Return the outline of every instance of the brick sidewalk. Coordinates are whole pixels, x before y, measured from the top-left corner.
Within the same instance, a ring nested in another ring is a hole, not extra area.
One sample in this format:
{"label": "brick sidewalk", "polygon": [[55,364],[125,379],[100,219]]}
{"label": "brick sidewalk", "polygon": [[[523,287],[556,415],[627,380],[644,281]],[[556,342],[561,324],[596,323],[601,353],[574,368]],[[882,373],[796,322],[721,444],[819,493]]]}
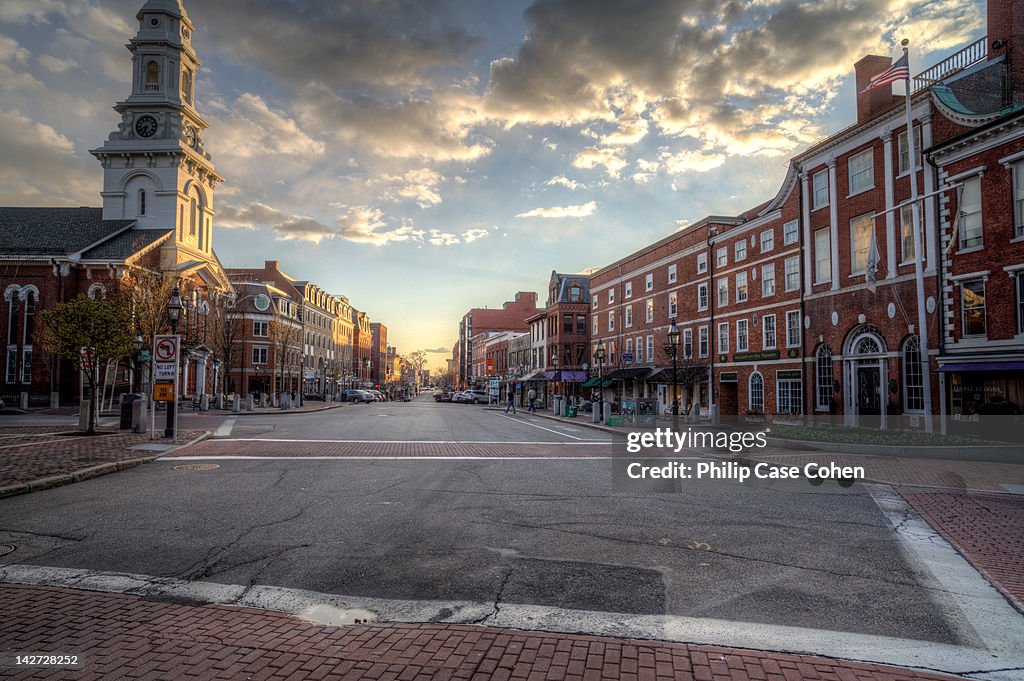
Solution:
{"label": "brick sidewalk", "polygon": [[478,679],[672,681],[934,681],[960,678],[872,664],[847,662],[826,658],[704,646],[488,628],[483,626],[426,624],[322,626],[285,613],[218,605],[193,606],[146,600],[138,596],[5,584],[0,585],[0,599],[5,615],[0,622],[0,650],[11,652],[78,653],[84,655],[84,667],[76,670],[18,670],[0,667],[0,678],[63,678],[80,680],[271,679],[338,681],[344,679],[409,680]]}
{"label": "brick sidewalk", "polygon": [[1024,496],[902,491],[902,496],[912,506],[1019,610],[1024,613]]}
{"label": "brick sidewalk", "polygon": [[[63,427],[43,426],[39,427],[0,427],[0,497],[75,481],[70,476],[82,477],[84,470],[96,474],[120,469],[129,462],[156,456],[160,453],[131,448],[141,445],[154,444],[170,444],[167,440],[150,440],[148,434],[136,434],[124,431],[94,436],[74,435],[74,430]],[[184,444],[202,435],[203,431],[180,431],[175,444]]]}

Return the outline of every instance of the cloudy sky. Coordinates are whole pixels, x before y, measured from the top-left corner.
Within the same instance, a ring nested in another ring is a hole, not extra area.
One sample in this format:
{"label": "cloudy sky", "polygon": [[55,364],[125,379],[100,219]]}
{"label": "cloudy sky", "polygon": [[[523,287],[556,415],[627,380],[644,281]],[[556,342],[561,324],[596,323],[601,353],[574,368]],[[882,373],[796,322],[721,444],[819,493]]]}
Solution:
{"label": "cloudy sky", "polygon": [[[203,68],[196,85],[197,107],[211,125],[204,142],[226,182],[216,193],[215,249],[228,267],[279,259],[285,271],[342,294],[389,328],[400,351],[451,349],[458,319],[471,306],[497,306],[518,290],[544,291],[550,270],[577,271],[600,266],[708,214],[735,214],[775,195],[793,151],[854,121],[852,64],[867,53],[897,54],[899,38],[912,38],[911,69],[917,73],[984,32],[984,3],[971,0],[219,0],[186,2]],[[130,56],[124,45],[138,28],[134,16],[144,0],[4,0],[0,5],[0,205],[98,205],[102,170],[87,150],[100,145],[119,120],[110,106],[130,92]],[[443,354],[432,354],[430,363],[443,366]]]}

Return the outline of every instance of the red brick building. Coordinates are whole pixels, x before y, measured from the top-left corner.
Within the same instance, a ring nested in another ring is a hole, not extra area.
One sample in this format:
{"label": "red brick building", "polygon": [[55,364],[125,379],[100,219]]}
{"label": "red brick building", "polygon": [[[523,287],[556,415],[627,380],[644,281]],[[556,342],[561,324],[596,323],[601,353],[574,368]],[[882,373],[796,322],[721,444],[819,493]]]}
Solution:
{"label": "red brick building", "polygon": [[[547,357],[551,359],[551,367],[546,374],[552,394],[567,395],[581,395],[581,385],[589,378],[586,367],[590,365],[588,312],[590,308],[590,278],[581,274],[564,274],[553,271],[549,277],[547,305],[545,309],[546,321]],[[529,322],[524,320],[528,329]]]}
{"label": "red brick building", "polygon": [[528,326],[525,320],[536,313],[537,294],[533,292],[517,292],[513,300],[503,303],[502,307],[497,309],[483,308],[473,308],[464,315],[459,324],[459,339],[456,360],[456,385],[461,389],[474,386],[485,375],[474,372],[474,364],[483,365],[474,359],[473,338],[479,334],[494,331],[528,331]]}
{"label": "red brick building", "polygon": [[231,347],[221,371],[226,371],[228,376],[227,392],[274,395],[283,392],[295,393],[301,386],[302,352],[302,322],[300,301],[294,297],[294,293],[278,288],[269,282],[251,281],[235,281],[237,299],[230,304],[227,313]]}
{"label": "red brick building", "polygon": [[[591,346],[602,340],[620,395],[657,397],[660,412],[672,403],[669,358],[663,350],[672,320],[681,328],[680,360],[689,363],[679,378],[687,383],[706,368],[713,391],[699,382],[680,391],[680,404],[718,405],[724,415],[838,414],[851,426],[901,417],[912,422],[927,411],[965,417],[989,401],[987,395],[1024,407],[1024,182],[1022,115],[1024,104],[1024,0],[1002,0],[988,3],[989,34],[912,79],[912,132],[907,132],[905,100],[886,86],[856,96],[857,122],[796,155],[780,190],[770,202],[736,217],[710,217],[626,257],[592,274]],[[855,65],[858,92],[893,60],[872,54]],[[919,233],[915,242],[912,182],[916,184]],[[921,319],[929,342],[922,348]],[[919,306],[917,261],[923,295]]]}
{"label": "red brick building", "polygon": [[387,361],[388,347],[387,328],[384,324],[377,322],[370,322],[371,336],[371,380],[377,389],[384,390],[388,382]]}

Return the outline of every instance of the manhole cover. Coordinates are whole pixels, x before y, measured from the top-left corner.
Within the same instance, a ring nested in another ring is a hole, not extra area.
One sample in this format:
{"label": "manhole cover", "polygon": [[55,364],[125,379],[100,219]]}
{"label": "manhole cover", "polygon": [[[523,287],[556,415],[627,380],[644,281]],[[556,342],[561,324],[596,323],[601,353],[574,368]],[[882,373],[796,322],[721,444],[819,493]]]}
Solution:
{"label": "manhole cover", "polygon": [[15,550],[15,546],[11,545],[4,544],[0,544],[0,555],[4,555],[12,552]]}
{"label": "manhole cover", "polygon": [[174,470],[193,471],[201,471],[217,469],[221,465],[206,463],[196,463],[192,464],[187,464],[175,466],[173,468]]}

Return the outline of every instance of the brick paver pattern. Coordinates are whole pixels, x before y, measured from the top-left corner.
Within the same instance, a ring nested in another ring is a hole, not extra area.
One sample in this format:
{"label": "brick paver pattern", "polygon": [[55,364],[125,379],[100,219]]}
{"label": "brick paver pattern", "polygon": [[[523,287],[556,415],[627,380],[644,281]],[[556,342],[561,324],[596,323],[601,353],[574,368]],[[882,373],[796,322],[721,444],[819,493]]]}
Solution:
{"label": "brick paver pattern", "polygon": [[5,584],[0,586],[0,606],[6,615],[0,621],[0,650],[11,652],[71,652],[85,655],[85,667],[77,670],[18,670],[0,667],[0,678],[36,679],[57,678],[84,680],[138,679],[144,681],[183,679],[311,679],[334,681],[345,679],[409,680],[569,680],[674,681],[939,681],[956,677],[825,658],[703,646],[441,624],[393,625],[375,624],[334,627],[314,624],[289,614],[219,605],[194,606],[146,600],[137,596]]}
{"label": "brick paver pattern", "polygon": [[343,457],[539,457],[571,458],[600,456],[609,457],[613,453],[609,443],[506,443],[444,442],[393,442],[383,441],[361,442],[341,442],[306,440],[273,441],[261,440],[206,440],[189,447],[176,451],[169,456],[285,456],[299,458],[312,456]]}
{"label": "brick paver pattern", "polygon": [[902,496],[948,541],[1020,610],[1024,613],[1024,495],[1003,495],[902,491]]}
{"label": "brick paver pattern", "polygon": [[[104,463],[124,461],[150,456],[155,453],[131,448],[138,445],[151,443],[148,434],[134,434],[127,431],[95,436],[74,435],[73,429],[49,427],[0,427],[0,487],[33,481],[53,476],[70,473]],[[189,441],[200,435],[201,431],[179,431],[176,443],[181,444]],[[170,440],[161,440],[151,441],[166,445]]]}

